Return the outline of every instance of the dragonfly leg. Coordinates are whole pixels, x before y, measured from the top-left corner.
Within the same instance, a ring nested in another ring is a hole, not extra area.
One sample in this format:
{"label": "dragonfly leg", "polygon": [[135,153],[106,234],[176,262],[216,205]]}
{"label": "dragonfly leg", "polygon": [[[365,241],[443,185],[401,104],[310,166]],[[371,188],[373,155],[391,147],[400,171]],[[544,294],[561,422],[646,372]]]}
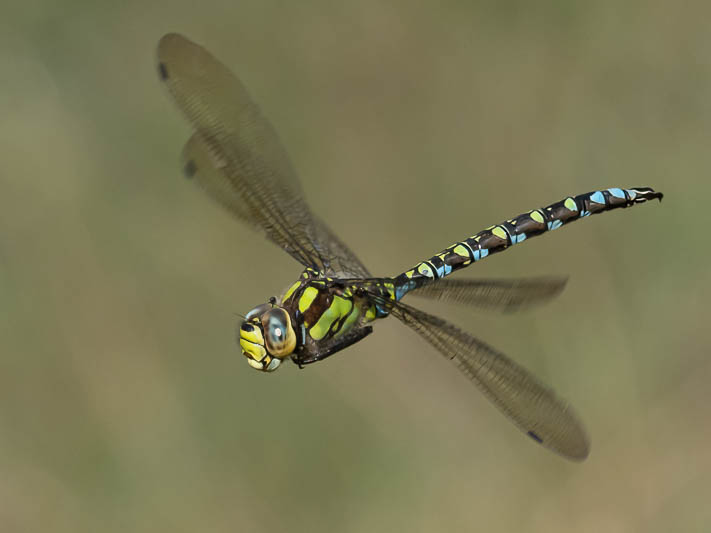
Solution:
{"label": "dragonfly leg", "polygon": [[372,326],[364,326],[366,327],[354,330],[342,336],[331,339],[328,343],[315,346],[311,349],[308,345],[298,353],[292,354],[292,359],[301,369],[305,365],[320,361],[344,349],[361,340],[373,332]]}

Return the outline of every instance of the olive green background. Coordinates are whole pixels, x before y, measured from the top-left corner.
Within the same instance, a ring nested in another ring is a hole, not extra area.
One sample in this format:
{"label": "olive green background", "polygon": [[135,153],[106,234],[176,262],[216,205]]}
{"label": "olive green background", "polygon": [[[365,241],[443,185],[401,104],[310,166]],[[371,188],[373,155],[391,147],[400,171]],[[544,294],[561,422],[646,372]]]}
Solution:
{"label": "olive green background", "polygon": [[[709,312],[709,171],[711,167],[711,10],[706,2],[418,1],[58,2],[31,0],[3,5],[0,44],[0,530],[9,532],[340,531],[702,532],[711,524],[711,376]],[[291,258],[229,217],[180,174],[178,155],[190,132],[156,78],[155,45],[170,30],[198,41],[238,73],[280,133],[300,174],[308,202],[378,275],[392,275],[491,224],[571,195],[611,186],[651,186],[666,193],[664,201],[588,219],[482,262],[461,275],[483,277],[570,274],[569,287],[554,303],[524,313],[500,315],[410,299],[412,303],[447,317],[521,362],[573,403],[592,435],[592,455],[581,465],[563,460],[525,438],[437,353],[394,319],[378,323],[375,335],[330,360],[301,371],[290,365],[269,376],[249,369],[234,340],[238,315],[286,288],[301,271]]]}

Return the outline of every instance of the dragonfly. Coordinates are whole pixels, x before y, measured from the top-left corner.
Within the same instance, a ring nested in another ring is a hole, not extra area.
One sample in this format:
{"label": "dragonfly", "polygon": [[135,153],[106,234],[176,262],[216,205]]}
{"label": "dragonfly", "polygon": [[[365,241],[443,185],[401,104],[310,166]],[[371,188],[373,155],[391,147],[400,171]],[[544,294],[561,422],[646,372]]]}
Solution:
{"label": "dragonfly", "polygon": [[496,311],[512,311],[549,301],[563,290],[567,278],[549,277],[509,280],[446,279],[453,273],[523,241],[591,215],[635,205],[664,196],[648,187],[606,188],[566,198],[489,227],[449,247],[394,277],[374,277],[359,259],[306,204],[295,170],[275,130],[249,95],[241,80],[204,48],[179,34],[171,33],[161,38],[157,49],[159,77],[193,130],[182,152],[183,172],[240,221],[257,230],[304,266],[299,278],[281,295],[250,309],[239,325],[238,342],[249,366],[263,372],[274,372],[288,359],[301,368],[333,355],[372,334],[375,322],[392,315],[417,333],[460,370],[470,381],[524,433],[541,445],[569,459],[580,461],[588,456],[591,442],[581,421],[569,403],[511,358],[447,321],[403,302],[404,297],[411,293],[433,300],[449,301]]}

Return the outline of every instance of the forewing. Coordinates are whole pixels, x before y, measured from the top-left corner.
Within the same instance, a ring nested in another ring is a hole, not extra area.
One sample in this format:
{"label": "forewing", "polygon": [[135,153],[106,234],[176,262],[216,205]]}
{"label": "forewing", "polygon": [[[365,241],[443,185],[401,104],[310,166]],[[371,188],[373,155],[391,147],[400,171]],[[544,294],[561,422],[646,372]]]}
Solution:
{"label": "forewing", "polygon": [[404,304],[373,295],[373,299],[404,323],[419,334],[453,363],[482,390],[487,397],[525,433],[544,446],[570,459],[581,461],[589,455],[589,440],[582,424],[570,406],[552,390],[541,383],[528,371],[501,353],[453,325],[439,318]]}
{"label": "forewing", "polygon": [[439,279],[413,290],[411,294],[430,299],[458,303],[495,311],[511,312],[546,303],[560,294],[566,286],[567,277],[541,277],[539,278],[505,279],[477,280],[473,279]]}
{"label": "forewing", "polygon": [[178,34],[168,34],[161,39],[158,47],[159,73],[178,106],[195,128],[195,132],[184,150],[186,168],[212,197],[225,206],[238,218],[264,230],[268,238],[284,249],[302,264],[327,273],[343,272],[355,277],[368,277],[367,270],[347,247],[320,221],[314,218],[302,197],[296,174],[277,134],[248,94],[240,80],[203,48]]}

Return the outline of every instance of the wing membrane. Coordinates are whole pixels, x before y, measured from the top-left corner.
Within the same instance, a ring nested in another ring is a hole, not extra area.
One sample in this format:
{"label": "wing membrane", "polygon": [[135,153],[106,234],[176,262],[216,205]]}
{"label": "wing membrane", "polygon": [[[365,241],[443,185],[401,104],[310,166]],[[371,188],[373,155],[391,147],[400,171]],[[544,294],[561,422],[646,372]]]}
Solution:
{"label": "wing membrane", "polygon": [[402,303],[373,295],[373,299],[430,343],[443,355],[454,362],[459,369],[482,390],[485,395],[525,433],[544,446],[572,460],[583,460],[589,455],[589,440],[582,424],[570,406],[525,369],[498,351],[446,321]]}
{"label": "wing membrane", "polygon": [[194,133],[184,147],[182,153],[182,160],[184,173],[188,178],[193,179],[214,199],[229,210],[235,217],[254,228],[256,224],[249,211],[247,204],[242,200],[241,195],[237,194],[225,173],[218,170],[218,163],[211,154],[207,143],[202,141],[198,133]]}
{"label": "wing membrane", "polygon": [[440,279],[424,285],[412,291],[413,295],[435,300],[459,303],[489,310],[494,310],[506,312],[513,312],[537,305],[546,303],[560,294],[567,284],[567,277],[541,277],[539,278],[505,279],[477,280],[473,279]]}
{"label": "wing membrane", "polygon": [[177,34],[168,34],[161,39],[158,47],[159,69],[161,77],[178,106],[196,130],[183,151],[186,169],[211,196],[227,208],[239,219],[264,231],[266,236],[302,264],[330,274],[339,273],[360,277],[369,277],[368,271],[351,251],[318,219],[314,217],[303,199],[296,174],[276,132],[250,97],[241,81],[202,47]]}

